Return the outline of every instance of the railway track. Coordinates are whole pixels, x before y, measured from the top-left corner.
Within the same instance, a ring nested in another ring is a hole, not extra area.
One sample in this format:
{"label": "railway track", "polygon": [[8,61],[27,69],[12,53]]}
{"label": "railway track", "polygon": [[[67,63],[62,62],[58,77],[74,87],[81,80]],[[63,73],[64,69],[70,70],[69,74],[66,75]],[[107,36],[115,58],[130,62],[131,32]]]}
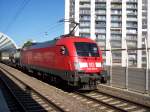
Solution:
{"label": "railway track", "polygon": [[10,90],[5,84],[1,78],[0,76],[0,88],[2,92],[6,102],[7,102],[7,105],[10,111],[13,112],[17,112],[24,111],[24,108],[20,105],[19,104],[18,99],[17,101],[16,96],[15,98],[13,93],[12,95],[12,92]]}
{"label": "railway track", "polygon": [[[78,101],[77,106],[74,106],[78,108],[78,107],[83,104],[83,108],[80,110],[90,110],[87,112],[93,112],[91,111],[98,112],[150,112],[150,108],[145,106],[140,105],[133,102],[128,101],[114,96],[108,95],[110,94],[103,93],[97,90],[98,91],[86,92],[74,92],[68,93],[70,92],[65,92],[66,95],[68,99],[73,101],[69,101],[70,104],[65,103],[68,105],[73,105],[72,102]],[[46,95],[44,96],[37,91],[42,90],[42,88],[37,90],[36,90],[30,86],[27,86],[27,84],[24,84],[20,79],[20,77],[16,78],[17,76],[12,75],[16,72],[12,73],[9,70],[10,69],[5,69],[1,68],[3,71],[10,75],[8,79],[8,76],[9,75],[0,75],[7,83],[12,92],[21,105],[24,110],[22,111],[60,111],[62,112],[67,110],[61,107],[62,106],[57,106],[57,104],[56,102],[52,102],[52,100],[48,100]],[[70,108],[70,110],[74,110],[74,112],[76,112],[75,109]],[[55,92],[59,93],[57,92],[61,93],[62,92],[58,90]],[[45,86],[46,85],[42,85],[37,88],[40,88],[41,86]],[[64,93],[61,97],[63,98]],[[62,101],[65,102],[66,100],[66,99]],[[86,105],[88,108],[85,109]],[[5,71],[7,70],[10,72]],[[9,80],[10,77],[11,80]]]}
{"label": "railway track", "polygon": [[75,95],[73,96],[77,98],[75,99],[80,99],[82,101],[86,103],[91,103],[91,105],[96,106],[102,111],[117,112],[115,111],[120,112],[150,112],[150,108],[145,106],[140,105],[126,100],[113,96],[112,96],[108,94],[102,93],[97,90],[95,91],[94,91],[86,93],[76,92],[73,94],[71,95]]}
{"label": "railway track", "polygon": [[[47,99],[47,96],[45,96],[41,95],[38,91],[30,87],[26,84],[20,80],[13,76],[8,72],[5,69],[1,68],[3,70],[8,74],[11,76],[9,77],[8,77],[5,75],[0,75],[1,80],[2,80],[5,85],[9,91],[9,93],[13,96],[14,102],[16,102],[18,104],[17,107],[17,111],[24,112],[48,112],[46,111],[53,112],[64,112],[66,111],[51,101]],[[9,109],[12,110],[13,112],[13,109]]]}

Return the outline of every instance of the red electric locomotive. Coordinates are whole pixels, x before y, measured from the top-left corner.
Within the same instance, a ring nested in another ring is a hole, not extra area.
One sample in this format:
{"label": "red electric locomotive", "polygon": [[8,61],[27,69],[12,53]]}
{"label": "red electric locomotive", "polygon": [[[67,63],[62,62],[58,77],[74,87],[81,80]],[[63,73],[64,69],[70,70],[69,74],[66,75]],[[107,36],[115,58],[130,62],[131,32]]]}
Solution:
{"label": "red electric locomotive", "polygon": [[58,39],[54,39],[54,40],[41,43],[35,43],[29,47],[24,48],[21,52],[20,62],[22,67],[33,71],[39,72],[52,78],[52,77],[56,79],[58,78],[68,83],[65,84],[67,84],[75,87],[79,87],[81,89],[95,89],[97,84],[97,82],[106,82],[108,77],[106,72],[104,70],[102,64],[103,64],[102,53],[99,49],[96,43],[92,40],[88,38],[84,38],[72,36],[63,36]]}

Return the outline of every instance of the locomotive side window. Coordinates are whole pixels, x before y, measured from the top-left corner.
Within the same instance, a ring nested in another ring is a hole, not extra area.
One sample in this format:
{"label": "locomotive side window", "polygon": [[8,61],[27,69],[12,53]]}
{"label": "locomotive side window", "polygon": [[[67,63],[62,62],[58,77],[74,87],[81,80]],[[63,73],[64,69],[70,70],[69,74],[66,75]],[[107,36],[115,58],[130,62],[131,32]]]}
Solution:
{"label": "locomotive side window", "polygon": [[97,46],[95,43],[81,42],[75,42],[75,46],[77,53],[78,56],[86,56],[99,57],[99,54]]}
{"label": "locomotive side window", "polygon": [[66,47],[65,46],[61,46],[60,49],[60,54],[63,55],[68,55],[68,51]]}

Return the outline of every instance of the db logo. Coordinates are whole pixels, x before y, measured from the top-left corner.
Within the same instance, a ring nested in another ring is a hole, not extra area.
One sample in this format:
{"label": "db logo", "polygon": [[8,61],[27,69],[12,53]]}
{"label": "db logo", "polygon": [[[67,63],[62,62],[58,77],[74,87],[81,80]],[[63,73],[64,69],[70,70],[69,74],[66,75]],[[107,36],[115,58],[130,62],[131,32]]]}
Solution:
{"label": "db logo", "polygon": [[89,67],[95,67],[95,64],[92,62],[90,62],[89,65]]}

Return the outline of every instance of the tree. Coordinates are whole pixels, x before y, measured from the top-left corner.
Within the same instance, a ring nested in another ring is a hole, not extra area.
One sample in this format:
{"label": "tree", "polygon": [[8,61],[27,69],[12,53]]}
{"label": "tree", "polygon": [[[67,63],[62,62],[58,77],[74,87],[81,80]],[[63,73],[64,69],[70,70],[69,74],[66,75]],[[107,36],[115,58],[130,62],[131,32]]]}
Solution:
{"label": "tree", "polygon": [[32,45],[33,44],[32,40],[27,40],[29,41],[25,42],[22,48],[28,47]]}

